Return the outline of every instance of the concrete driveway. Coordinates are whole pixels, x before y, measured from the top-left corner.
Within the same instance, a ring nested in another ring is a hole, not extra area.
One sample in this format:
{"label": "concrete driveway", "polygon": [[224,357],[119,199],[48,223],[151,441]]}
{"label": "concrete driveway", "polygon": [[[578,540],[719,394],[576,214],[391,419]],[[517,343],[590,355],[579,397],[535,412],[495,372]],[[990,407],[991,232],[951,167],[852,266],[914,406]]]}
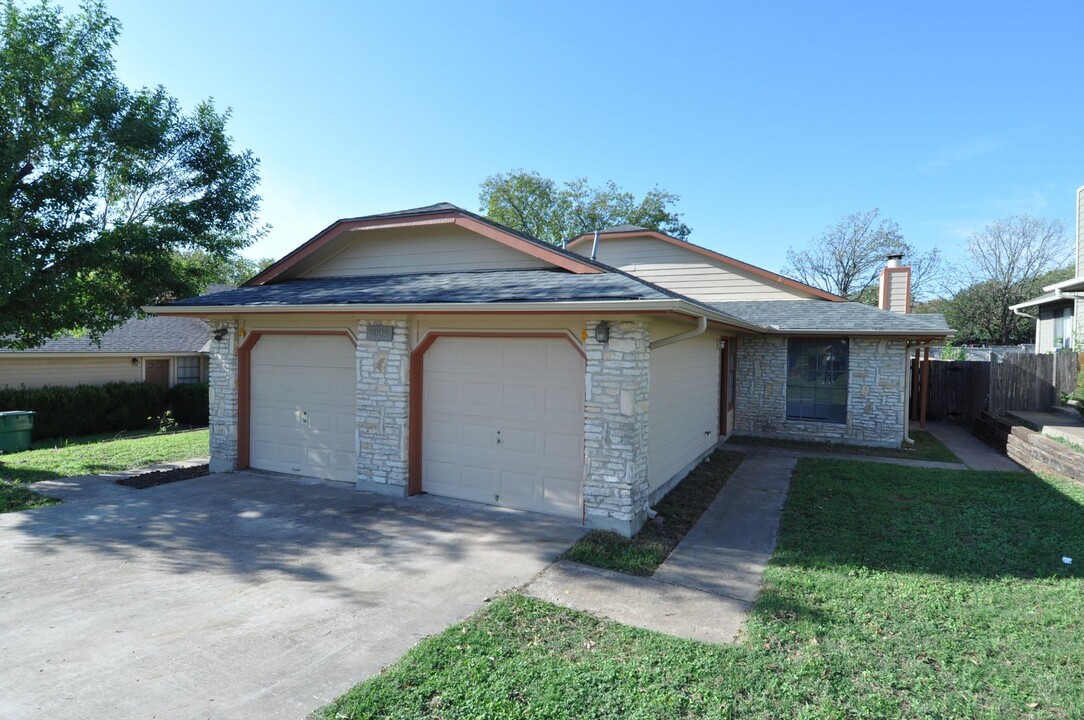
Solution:
{"label": "concrete driveway", "polygon": [[560,519],[423,497],[403,501],[329,485],[247,473],[211,476],[143,490],[125,488],[97,478],[55,483],[54,492],[70,500],[62,506],[0,515],[0,718],[300,718],[395,660],[420,639],[470,615],[488,597],[528,581],[582,534],[583,528]]}

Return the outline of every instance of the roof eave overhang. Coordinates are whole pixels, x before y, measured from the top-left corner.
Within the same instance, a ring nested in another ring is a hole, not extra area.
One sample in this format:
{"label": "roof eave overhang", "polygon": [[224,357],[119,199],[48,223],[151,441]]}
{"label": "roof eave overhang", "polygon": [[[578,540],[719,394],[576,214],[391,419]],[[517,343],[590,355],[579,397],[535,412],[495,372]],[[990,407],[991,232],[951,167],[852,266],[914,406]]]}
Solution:
{"label": "roof eave overhang", "polygon": [[1039,307],[1053,304],[1072,303],[1076,297],[1076,293],[1072,294],[1064,293],[1056,296],[1036,298],[1027,301],[1009,306],[1010,311],[1032,307]]}
{"label": "roof eave overhang", "polygon": [[1071,289],[1084,290],[1084,278],[1077,277],[1042,287],[1044,292],[1052,292],[1069,290]]}
{"label": "roof eave overhang", "polygon": [[648,314],[679,314],[691,317],[705,316],[709,321],[754,333],[763,334],[770,330],[677,298],[658,300],[641,300],[460,303],[340,304],[202,306],[144,306],[143,311],[154,315],[204,318],[212,316],[270,314],[321,314],[326,313],[369,314],[520,314],[619,313]]}
{"label": "roof eave overhang", "polygon": [[923,330],[892,330],[874,329],[852,330],[811,329],[793,328],[781,329],[771,328],[770,333],[778,335],[840,337],[845,336],[856,337],[893,337],[903,339],[932,340],[940,340],[954,335],[955,331],[950,329],[945,331]]}

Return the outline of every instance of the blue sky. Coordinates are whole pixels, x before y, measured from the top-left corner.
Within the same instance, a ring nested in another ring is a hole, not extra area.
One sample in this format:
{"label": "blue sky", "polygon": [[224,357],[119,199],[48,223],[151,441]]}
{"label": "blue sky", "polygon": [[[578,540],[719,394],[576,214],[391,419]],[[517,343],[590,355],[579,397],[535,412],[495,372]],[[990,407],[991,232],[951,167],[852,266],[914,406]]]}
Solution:
{"label": "blue sky", "polygon": [[659,3],[637,2],[297,2],[113,0],[108,8],[125,25],[115,55],[121,77],[131,86],[162,84],[187,107],[207,96],[234,110],[230,128],[238,147],[250,148],[261,160],[263,219],[275,227],[246,255],[279,257],[336,219],[447,201],[478,211],[478,184],[489,174],[523,167],[560,180],[583,176],[596,185],[610,179],[639,195],[656,185],[677,194],[694,242],[773,270],[782,268],[788,246],[800,247],[844,214],[877,207],[900,224],[907,239],[922,249],[938,247],[955,259],[967,234],[1000,217],[1024,212],[1072,221],[1074,189],[1084,183],[1084,94],[1080,80],[1084,2],[767,2]]}

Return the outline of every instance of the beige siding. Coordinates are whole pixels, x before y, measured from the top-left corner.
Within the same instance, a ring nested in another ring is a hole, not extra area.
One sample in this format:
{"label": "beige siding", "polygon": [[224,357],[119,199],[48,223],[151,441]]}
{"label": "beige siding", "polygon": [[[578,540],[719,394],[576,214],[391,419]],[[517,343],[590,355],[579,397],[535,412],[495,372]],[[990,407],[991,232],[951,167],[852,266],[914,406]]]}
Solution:
{"label": "beige siding", "polygon": [[1078,277],[1084,274],[1084,186],[1077,190],[1076,221],[1076,269],[1075,273]]}
{"label": "beige siding", "polygon": [[79,384],[97,385],[113,381],[141,381],[141,365],[132,363],[130,357],[108,358],[58,358],[4,357],[0,356],[0,386],[18,386],[37,387],[49,385],[73,386]]}
{"label": "beige siding", "polygon": [[[694,339],[652,350],[650,354],[649,431],[648,469],[649,487],[653,491],[667,483],[701,455],[715,446],[719,437],[719,396],[720,362],[719,338],[710,332]],[[652,328],[652,340],[688,330],[688,325],[656,323]]]}
{"label": "beige siding", "polygon": [[895,271],[889,270],[883,274],[884,280],[888,285],[888,307],[884,309],[894,312],[904,313],[907,312],[907,302],[908,280],[909,273],[904,271]]}
{"label": "beige siding", "polygon": [[302,277],[326,277],[479,270],[526,269],[552,267],[549,263],[530,256],[510,247],[455,226],[441,225],[426,227],[389,229],[356,233],[340,252],[304,273]]}
{"label": "beige siding", "polygon": [[[704,256],[694,251],[652,238],[604,239],[600,241],[598,259],[602,262],[611,265],[666,288],[704,302],[718,302],[748,300],[789,300],[811,298],[809,294],[778,284]],[[589,242],[577,247],[577,252],[590,254],[591,246]]]}

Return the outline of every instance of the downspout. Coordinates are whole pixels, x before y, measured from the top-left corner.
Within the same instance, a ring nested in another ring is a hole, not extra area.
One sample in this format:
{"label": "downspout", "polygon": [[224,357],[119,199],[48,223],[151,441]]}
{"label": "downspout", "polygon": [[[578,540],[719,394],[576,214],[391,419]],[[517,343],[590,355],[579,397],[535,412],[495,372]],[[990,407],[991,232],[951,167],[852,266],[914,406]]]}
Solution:
{"label": "downspout", "polygon": [[706,331],[707,325],[707,316],[698,316],[697,321],[697,326],[695,329],[671,336],[659,339],[649,344],[649,349],[653,350],[662,347],[673,344],[682,342],[702,334]]}
{"label": "downspout", "polygon": [[911,343],[909,341],[905,346],[903,367],[905,378],[905,390],[903,407],[904,413],[904,434],[903,439],[905,444],[914,445],[915,441],[909,436],[910,410],[910,399],[912,390],[911,383],[912,375],[911,368],[909,367]]}

